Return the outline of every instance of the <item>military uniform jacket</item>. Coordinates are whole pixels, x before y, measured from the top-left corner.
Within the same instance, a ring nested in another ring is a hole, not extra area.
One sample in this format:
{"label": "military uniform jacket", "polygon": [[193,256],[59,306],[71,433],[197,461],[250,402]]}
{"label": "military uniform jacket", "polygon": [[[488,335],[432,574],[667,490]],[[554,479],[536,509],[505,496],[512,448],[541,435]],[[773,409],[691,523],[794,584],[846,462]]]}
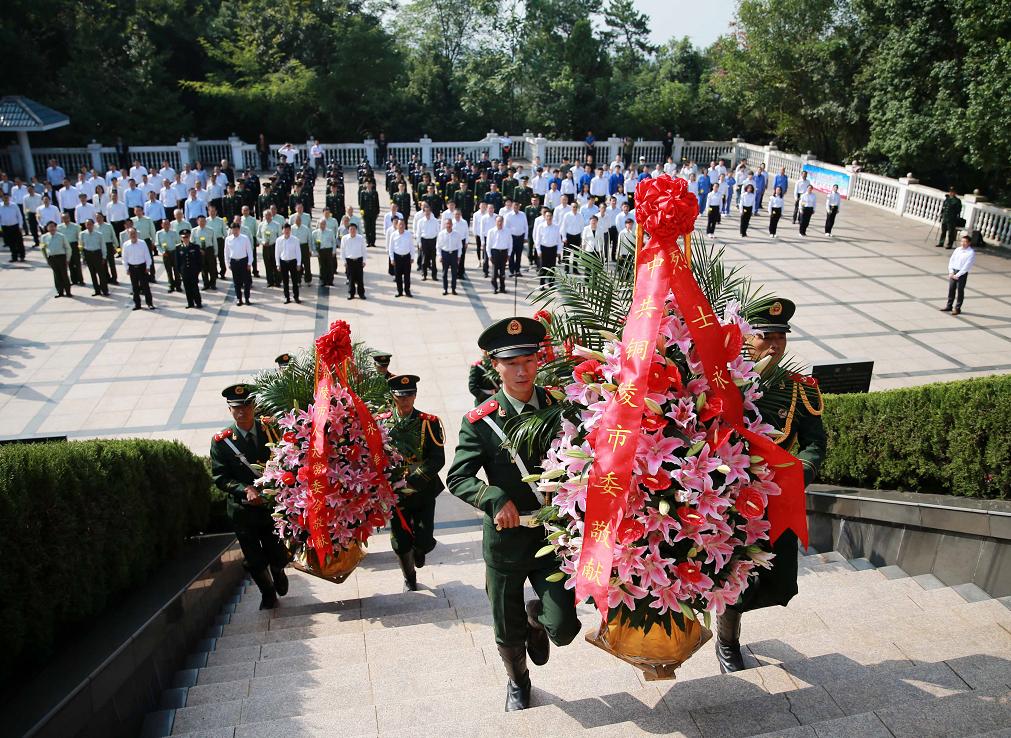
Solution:
{"label": "military uniform jacket", "polygon": [[771,412],[762,406],[763,419],[775,427],[780,433],[774,441],[788,451],[796,447],[796,456],[803,464],[805,486],[813,482],[826,455],[826,436],[822,422],[823,400],[815,377],[795,373],[777,389],[787,401]]}
{"label": "military uniform jacket", "polygon": [[336,216],[338,219],[342,218],[346,211],[345,198],[343,191],[336,192],[338,193],[331,192],[326,195],[325,203],[325,207],[331,211],[332,215]]}
{"label": "military uniform jacket", "polygon": [[941,207],[941,222],[947,225],[955,225],[961,215],[962,203],[960,199],[956,197],[946,196]]}
{"label": "military uniform jacket", "polygon": [[378,192],[374,190],[370,191],[364,189],[359,192],[359,206],[365,216],[373,216],[378,215],[380,209]]}
{"label": "military uniform jacket", "polygon": [[[522,527],[499,531],[495,528],[494,517],[508,501],[512,501],[521,515],[538,511],[541,504],[503,444],[501,439],[483,418],[488,417],[503,430],[518,415],[502,389],[491,399],[467,414],[463,419],[454,461],[447,476],[447,483],[452,494],[484,512],[483,529],[483,551],[485,563],[497,569],[517,571],[556,567],[558,561],[553,557],[535,557],[536,552],[544,545],[545,532],[542,525],[534,528]],[[539,473],[544,449],[536,449],[533,455],[521,448],[520,455],[530,474]],[[555,402],[543,388],[537,387],[535,391],[541,408],[549,406]],[[487,484],[477,477],[477,473],[483,469],[487,477]]]}
{"label": "military uniform jacket", "polygon": [[406,467],[404,478],[409,488],[416,491],[412,494],[406,495],[407,499],[420,496],[429,499],[436,497],[446,487],[439,476],[439,472],[445,465],[445,440],[443,427],[438,417],[415,409],[407,417],[398,417],[395,411],[387,411],[379,414],[376,419],[388,426],[391,440],[399,452],[403,455]]}
{"label": "military uniform jacket", "polygon": [[216,435],[212,441],[210,452],[212,477],[217,487],[227,495],[227,507],[229,516],[237,528],[248,525],[262,525],[270,520],[270,505],[256,507],[245,504],[245,488],[256,480],[258,475],[244,464],[226,442],[231,442],[251,465],[264,465],[269,458],[266,431],[257,419],[251,432],[244,438],[234,423]]}

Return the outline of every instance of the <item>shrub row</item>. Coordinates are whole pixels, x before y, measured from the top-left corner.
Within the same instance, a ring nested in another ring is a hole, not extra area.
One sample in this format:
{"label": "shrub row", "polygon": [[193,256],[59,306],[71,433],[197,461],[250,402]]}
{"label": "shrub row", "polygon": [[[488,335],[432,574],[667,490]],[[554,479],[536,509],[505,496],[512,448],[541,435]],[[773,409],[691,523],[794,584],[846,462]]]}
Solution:
{"label": "shrub row", "polygon": [[825,396],[824,420],[828,437],[828,455],[819,475],[818,482],[884,489],[892,489],[985,498],[1006,498],[1011,496],[1011,374],[862,394]]}
{"label": "shrub row", "polygon": [[0,447],[0,519],[5,527],[0,539],[0,652],[0,683],[6,682],[18,670],[42,663],[75,627],[100,614],[129,589],[141,583],[175,553],[187,535],[204,529],[209,511],[211,482],[204,462],[180,443],[137,439],[13,445]]}

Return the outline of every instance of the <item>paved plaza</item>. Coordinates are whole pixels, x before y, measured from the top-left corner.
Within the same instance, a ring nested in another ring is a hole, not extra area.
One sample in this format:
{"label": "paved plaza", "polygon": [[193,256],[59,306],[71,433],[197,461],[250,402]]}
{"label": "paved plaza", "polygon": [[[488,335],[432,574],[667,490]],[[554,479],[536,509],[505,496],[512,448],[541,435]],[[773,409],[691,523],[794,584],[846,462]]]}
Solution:
{"label": "paved plaza", "polygon": [[[474,265],[471,245],[469,276],[458,297],[442,296],[442,285],[414,277],[414,299],[398,298],[382,252],[376,248],[366,267],[367,301],[347,301],[341,276],[335,289],[320,289],[317,280],[303,289],[301,305],[284,305],[281,289],[265,289],[263,280],[254,280],[253,306],[236,307],[229,280],[218,280],[218,292],[204,292],[204,310],[186,310],[184,296],[168,293],[160,263],[153,293],[158,310],[132,312],[128,283],[112,288],[112,298],[90,297],[91,288],[77,288],[74,299],[54,299],[52,275],[38,250],[29,248],[24,264],[2,263],[0,285],[7,311],[0,327],[0,403],[3,419],[2,438],[63,434],[72,438],[123,436],[179,439],[201,454],[207,451],[210,435],[229,420],[219,389],[232,382],[251,379],[256,371],[273,366],[275,355],[305,347],[335,319],[349,320],[356,337],[394,354],[391,371],[421,375],[418,407],[444,417],[452,447],[461,416],[472,404],[466,386],[468,367],[478,356],[476,337],[490,321],[513,314],[533,312],[524,295],[536,282],[530,275],[520,279],[518,294],[495,295]],[[935,248],[928,238],[929,227],[865,206],[844,202],[833,240],[821,235],[822,202],[806,239],[784,220],[779,241],[768,239],[766,217],[755,217],[748,240],[738,237],[736,216],[725,218],[716,235],[726,245],[729,262],[742,265],[756,283],[799,303],[789,349],[805,364],[846,359],[874,359],[873,390],[1011,371],[1011,261],[1004,254],[982,251],[969,278],[963,315],[956,317],[938,312],[946,293],[947,251]],[[348,177],[348,202],[356,201],[356,183]]]}

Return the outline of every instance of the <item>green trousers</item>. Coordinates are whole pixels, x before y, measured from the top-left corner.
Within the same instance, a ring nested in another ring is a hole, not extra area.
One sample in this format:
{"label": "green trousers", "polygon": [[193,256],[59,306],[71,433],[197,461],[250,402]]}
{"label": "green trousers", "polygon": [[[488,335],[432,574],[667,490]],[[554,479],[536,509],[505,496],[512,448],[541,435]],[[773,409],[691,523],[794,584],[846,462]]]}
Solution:
{"label": "green trousers", "polygon": [[564,581],[550,582],[545,578],[558,570],[555,566],[525,570],[502,570],[486,564],[486,588],[492,611],[496,644],[507,646],[521,646],[525,644],[528,628],[524,597],[524,584],[528,579],[542,604],[542,612],[539,618],[551,641],[558,646],[568,645],[580,632],[581,626],[576,613],[574,591],[565,588]]}
{"label": "green trousers", "polygon": [[436,495],[420,491],[403,497],[398,506],[410,529],[405,529],[396,511],[392,514],[391,525],[392,548],[397,555],[413,550],[424,555],[430,552],[437,546],[434,536],[434,521],[436,502]]}

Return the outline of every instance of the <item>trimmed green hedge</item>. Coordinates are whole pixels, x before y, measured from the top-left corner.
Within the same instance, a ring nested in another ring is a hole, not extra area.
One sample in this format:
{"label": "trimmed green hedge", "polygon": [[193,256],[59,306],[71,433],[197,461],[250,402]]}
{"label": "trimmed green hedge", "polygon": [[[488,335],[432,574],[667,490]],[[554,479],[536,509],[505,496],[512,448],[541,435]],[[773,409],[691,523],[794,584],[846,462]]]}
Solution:
{"label": "trimmed green hedge", "polygon": [[180,443],[137,439],[10,445],[0,447],[0,519],[4,525],[0,541],[0,644],[0,684],[9,680],[18,669],[30,668],[44,661],[76,626],[99,614],[127,591],[141,583],[176,552],[186,536],[204,529],[209,511],[211,481],[203,461]]}
{"label": "trimmed green hedge", "polygon": [[818,478],[819,482],[876,488],[988,498],[1008,498],[1011,494],[1011,374],[856,395],[830,395],[825,398],[824,420],[828,436],[828,453]]}

